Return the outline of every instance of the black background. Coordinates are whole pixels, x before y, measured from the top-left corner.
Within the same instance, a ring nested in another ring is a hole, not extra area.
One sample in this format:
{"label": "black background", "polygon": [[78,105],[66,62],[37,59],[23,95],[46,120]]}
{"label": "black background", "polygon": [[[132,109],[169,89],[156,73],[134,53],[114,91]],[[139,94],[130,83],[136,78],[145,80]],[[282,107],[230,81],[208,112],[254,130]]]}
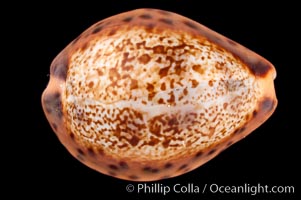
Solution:
{"label": "black background", "polygon": [[[14,107],[19,118],[15,121],[12,135],[16,130],[18,137],[13,148],[16,152],[7,166],[12,169],[13,187],[18,188],[30,187],[22,195],[30,197],[39,197],[52,196],[58,198],[62,196],[72,198],[84,195],[86,199],[114,199],[120,197],[128,199],[223,199],[228,197],[232,199],[292,199],[296,198],[299,188],[297,181],[300,174],[300,167],[297,163],[300,159],[297,136],[300,132],[298,128],[298,98],[299,88],[297,75],[300,64],[298,54],[294,49],[298,44],[298,36],[296,28],[298,24],[296,6],[286,2],[263,5],[259,2],[250,2],[232,3],[228,1],[221,4],[215,1],[210,3],[199,1],[180,0],[159,2],[153,1],[113,1],[106,2],[96,2],[83,1],[79,3],[73,2],[65,6],[61,3],[53,2],[29,3],[17,4],[22,11],[14,10],[18,19],[9,23],[8,33],[13,37],[17,47],[8,53],[13,56],[11,69],[18,71],[15,77],[21,83],[11,91],[18,97],[10,99],[18,100]],[[201,186],[214,183],[221,185],[242,185],[246,183],[253,185],[295,185],[295,194],[244,195],[240,194],[211,194],[208,190],[207,194],[170,194],[166,196],[159,194],[152,195],[146,194],[129,193],[125,190],[126,184],[138,184],[134,182],[121,180],[98,173],[85,166],[72,157],[58,140],[48,123],[41,108],[40,97],[49,80],[49,66],[56,55],[70,42],[91,25],[104,18],[126,11],[142,7],[156,8],[175,12],[195,20],[245,46],[263,56],[275,65],[277,72],[275,83],[276,91],[279,103],[276,111],[270,119],[245,139],[232,146],[217,157],[201,167],[184,175],[166,180],[147,183],[148,185],[159,183],[172,187],[175,183],[185,184],[190,183]]]}

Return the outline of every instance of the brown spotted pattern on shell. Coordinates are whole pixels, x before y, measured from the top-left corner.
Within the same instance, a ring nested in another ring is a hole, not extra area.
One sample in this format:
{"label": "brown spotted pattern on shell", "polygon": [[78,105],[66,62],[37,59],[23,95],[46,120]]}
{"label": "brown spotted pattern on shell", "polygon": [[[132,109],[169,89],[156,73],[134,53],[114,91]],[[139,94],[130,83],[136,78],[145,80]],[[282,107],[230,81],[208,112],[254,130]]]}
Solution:
{"label": "brown spotted pattern on shell", "polygon": [[195,169],[214,157],[227,147],[243,138],[265,121],[273,112],[277,104],[273,83],[276,73],[273,65],[260,56],[229,39],[189,19],[174,13],[155,9],[138,9],[102,20],[88,29],[66,47],[54,60],[50,69],[51,74],[49,83],[42,96],[42,105],[47,118],[58,137],[71,154],[88,166],[102,173],[122,179],[141,181],[147,181],[173,177]]}

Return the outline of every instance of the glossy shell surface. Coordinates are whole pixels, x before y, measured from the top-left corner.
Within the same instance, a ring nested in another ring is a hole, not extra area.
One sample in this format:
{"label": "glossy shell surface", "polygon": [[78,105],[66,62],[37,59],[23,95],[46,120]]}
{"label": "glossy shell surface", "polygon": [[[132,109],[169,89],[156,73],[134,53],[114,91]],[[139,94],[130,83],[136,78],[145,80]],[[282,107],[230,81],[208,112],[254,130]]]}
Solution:
{"label": "glossy shell surface", "polygon": [[47,118],[58,138],[71,154],[86,165],[102,173],[122,179],[138,181],[149,181],[173,177],[195,169],[214,157],[227,147],[243,138],[263,123],[273,112],[277,104],[273,82],[276,72],[272,64],[252,51],[190,19],[171,12],[153,9],[138,9],[105,19],[90,27],[71,43],[54,59],[50,69],[50,81],[42,96],[42,105]]}

